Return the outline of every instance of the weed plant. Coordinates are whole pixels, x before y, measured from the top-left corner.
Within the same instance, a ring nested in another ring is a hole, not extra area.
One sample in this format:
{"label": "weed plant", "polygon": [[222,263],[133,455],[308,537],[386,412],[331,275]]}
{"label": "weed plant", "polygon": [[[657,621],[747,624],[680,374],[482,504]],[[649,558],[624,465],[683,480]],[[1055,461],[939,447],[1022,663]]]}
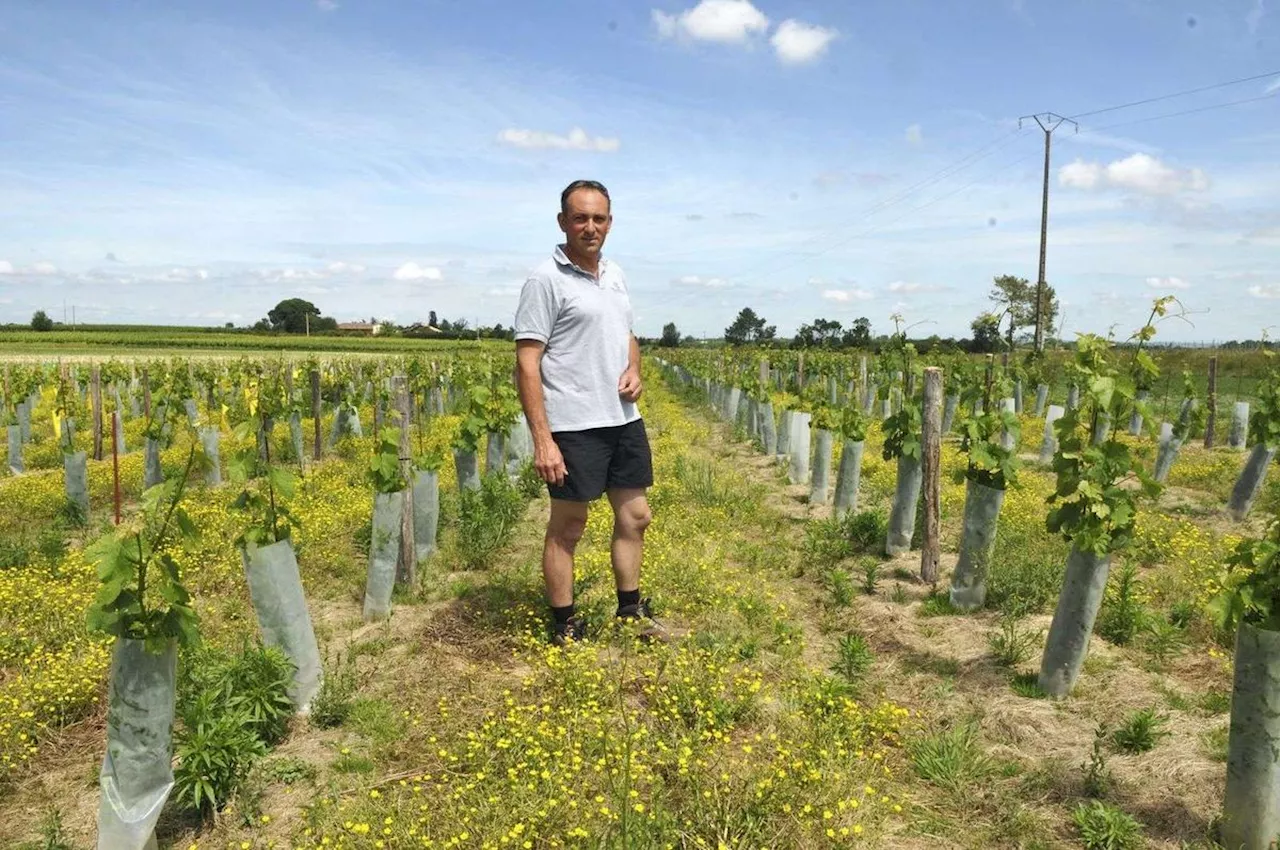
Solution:
{"label": "weed plant", "polygon": [[1135,711],[1112,734],[1112,742],[1119,751],[1131,754],[1136,754],[1151,751],[1162,738],[1171,734],[1165,727],[1168,720],[1167,716],[1157,713],[1152,707]]}
{"label": "weed plant", "polygon": [[1129,645],[1143,628],[1148,618],[1146,610],[1138,600],[1138,591],[1136,567],[1131,563],[1125,563],[1117,574],[1115,583],[1105,597],[1095,629],[1098,634],[1115,645]]}
{"label": "weed plant", "polygon": [[1042,633],[1018,628],[1018,618],[1007,616],[1001,618],[999,630],[988,634],[988,645],[996,663],[1005,667],[1013,668],[1027,661],[1038,644]]}
{"label": "weed plant", "polygon": [[1109,736],[1109,731],[1105,723],[1096,728],[1089,761],[1081,766],[1084,773],[1083,792],[1086,797],[1095,798],[1105,797],[1112,785],[1112,778],[1110,770],[1106,763],[1106,759],[1104,745]]}
{"label": "weed plant", "polygon": [[484,476],[479,490],[464,490],[460,496],[457,529],[458,551],[462,566],[468,569],[482,569],[491,565],[494,557],[510,542],[524,507],[524,499],[519,490],[509,482],[505,474],[496,472]]}
{"label": "weed plant", "polygon": [[843,637],[838,646],[838,658],[832,669],[851,683],[855,684],[860,682],[874,660],[874,654],[861,634],[852,633]]}
{"label": "weed plant", "polygon": [[1080,803],[1073,813],[1073,819],[1086,850],[1139,850],[1144,844],[1142,825],[1131,816],[1114,806],[1098,800],[1094,800],[1087,803]]}
{"label": "weed plant", "polygon": [[350,715],[358,685],[358,675],[353,654],[339,655],[335,664],[329,665],[326,659],[325,672],[318,690],[312,701],[309,719],[311,724],[320,728],[330,728],[338,726],[345,722]]}

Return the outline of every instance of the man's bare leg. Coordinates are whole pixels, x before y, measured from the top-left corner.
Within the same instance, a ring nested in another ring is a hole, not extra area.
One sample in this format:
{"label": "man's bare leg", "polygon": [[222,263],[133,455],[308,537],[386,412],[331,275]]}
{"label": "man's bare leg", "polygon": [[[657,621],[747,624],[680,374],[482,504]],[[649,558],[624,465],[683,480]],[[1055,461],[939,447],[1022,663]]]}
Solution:
{"label": "man's bare leg", "polygon": [[643,552],[644,532],[652,520],[644,489],[610,489],[607,494],[614,513],[614,525],[611,546],[611,559],[617,590],[621,592],[636,591],[639,587],[639,577]]}
{"label": "man's bare leg", "polygon": [[576,546],[584,533],[588,510],[588,503],[551,499],[551,517],[548,523],[544,543],[542,566],[548,602],[552,608],[562,608],[574,602],[574,582],[573,569]]}

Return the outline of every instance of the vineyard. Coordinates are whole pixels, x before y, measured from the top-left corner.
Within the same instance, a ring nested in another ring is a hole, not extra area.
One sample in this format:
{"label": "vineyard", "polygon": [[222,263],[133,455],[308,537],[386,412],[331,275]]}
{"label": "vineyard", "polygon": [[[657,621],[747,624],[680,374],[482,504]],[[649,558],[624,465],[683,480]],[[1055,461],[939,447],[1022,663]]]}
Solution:
{"label": "vineyard", "polygon": [[1236,352],[1208,366],[1206,353],[1147,350],[1145,333],[1125,347],[1092,337],[1045,360],[922,355],[898,337],[876,353],[662,348],[646,354],[642,408],[653,445],[656,481],[641,580],[661,619],[689,635],[671,643],[643,643],[612,618],[609,511],[594,508],[577,557],[578,605],[594,626],[590,642],[550,647],[538,556],[549,500],[534,470],[507,347],[355,340],[352,349],[159,356],[183,344],[157,333],[155,350],[62,359],[23,349],[4,366],[5,477],[0,478],[0,847],[83,848],[107,834],[121,847],[261,848],[1263,847],[1280,832],[1275,700],[1280,699],[1280,369],[1265,352]]}

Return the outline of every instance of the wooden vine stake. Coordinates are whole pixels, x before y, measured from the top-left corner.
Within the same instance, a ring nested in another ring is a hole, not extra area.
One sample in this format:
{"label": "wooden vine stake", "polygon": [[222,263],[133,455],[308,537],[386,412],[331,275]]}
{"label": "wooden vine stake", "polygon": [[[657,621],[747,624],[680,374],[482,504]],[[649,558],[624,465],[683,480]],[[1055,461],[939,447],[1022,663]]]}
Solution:
{"label": "wooden vine stake", "polygon": [[93,364],[91,374],[91,396],[93,421],[92,426],[93,448],[93,459],[100,462],[103,458],[103,408],[101,386],[101,374],[99,365]]}
{"label": "wooden vine stake", "polygon": [[399,419],[399,456],[401,476],[406,483],[401,518],[400,548],[397,564],[396,584],[410,588],[416,586],[417,576],[417,552],[415,541],[413,486],[413,468],[411,444],[411,416],[410,395],[407,378],[403,376],[393,376],[392,381],[392,390]]}
{"label": "wooden vine stake", "polygon": [[922,466],[923,478],[922,493],[924,510],[921,573],[922,580],[931,585],[937,584],[939,574],[940,550],[941,448],[941,418],[943,395],[943,371],[935,366],[924,369],[924,406],[922,426]]}
{"label": "wooden vine stake", "polygon": [[311,409],[314,425],[314,437],[313,460],[317,461],[321,460],[322,443],[320,371],[312,369],[309,374],[311,394]]}
{"label": "wooden vine stake", "polygon": [[1205,448],[1213,448],[1215,434],[1217,399],[1217,356],[1212,356],[1209,360],[1208,385],[1207,414],[1204,443]]}

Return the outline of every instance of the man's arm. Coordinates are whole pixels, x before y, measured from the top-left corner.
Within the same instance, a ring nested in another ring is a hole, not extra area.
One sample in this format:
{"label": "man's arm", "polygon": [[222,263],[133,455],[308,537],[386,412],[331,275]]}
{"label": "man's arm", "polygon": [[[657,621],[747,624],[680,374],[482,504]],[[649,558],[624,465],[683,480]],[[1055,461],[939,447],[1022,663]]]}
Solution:
{"label": "man's arm", "polygon": [[640,348],[637,338],[631,333],[629,345],[629,351],[628,366],[619,380],[618,390],[621,397],[628,402],[636,402],[640,397],[643,390],[640,373]]}
{"label": "man's arm", "polygon": [[534,446],[534,465],[543,481],[562,486],[567,473],[562,455],[552,436],[546,414],[541,375],[541,362],[546,346],[537,340],[517,340],[517,387],[521,403],[532,434]]}

